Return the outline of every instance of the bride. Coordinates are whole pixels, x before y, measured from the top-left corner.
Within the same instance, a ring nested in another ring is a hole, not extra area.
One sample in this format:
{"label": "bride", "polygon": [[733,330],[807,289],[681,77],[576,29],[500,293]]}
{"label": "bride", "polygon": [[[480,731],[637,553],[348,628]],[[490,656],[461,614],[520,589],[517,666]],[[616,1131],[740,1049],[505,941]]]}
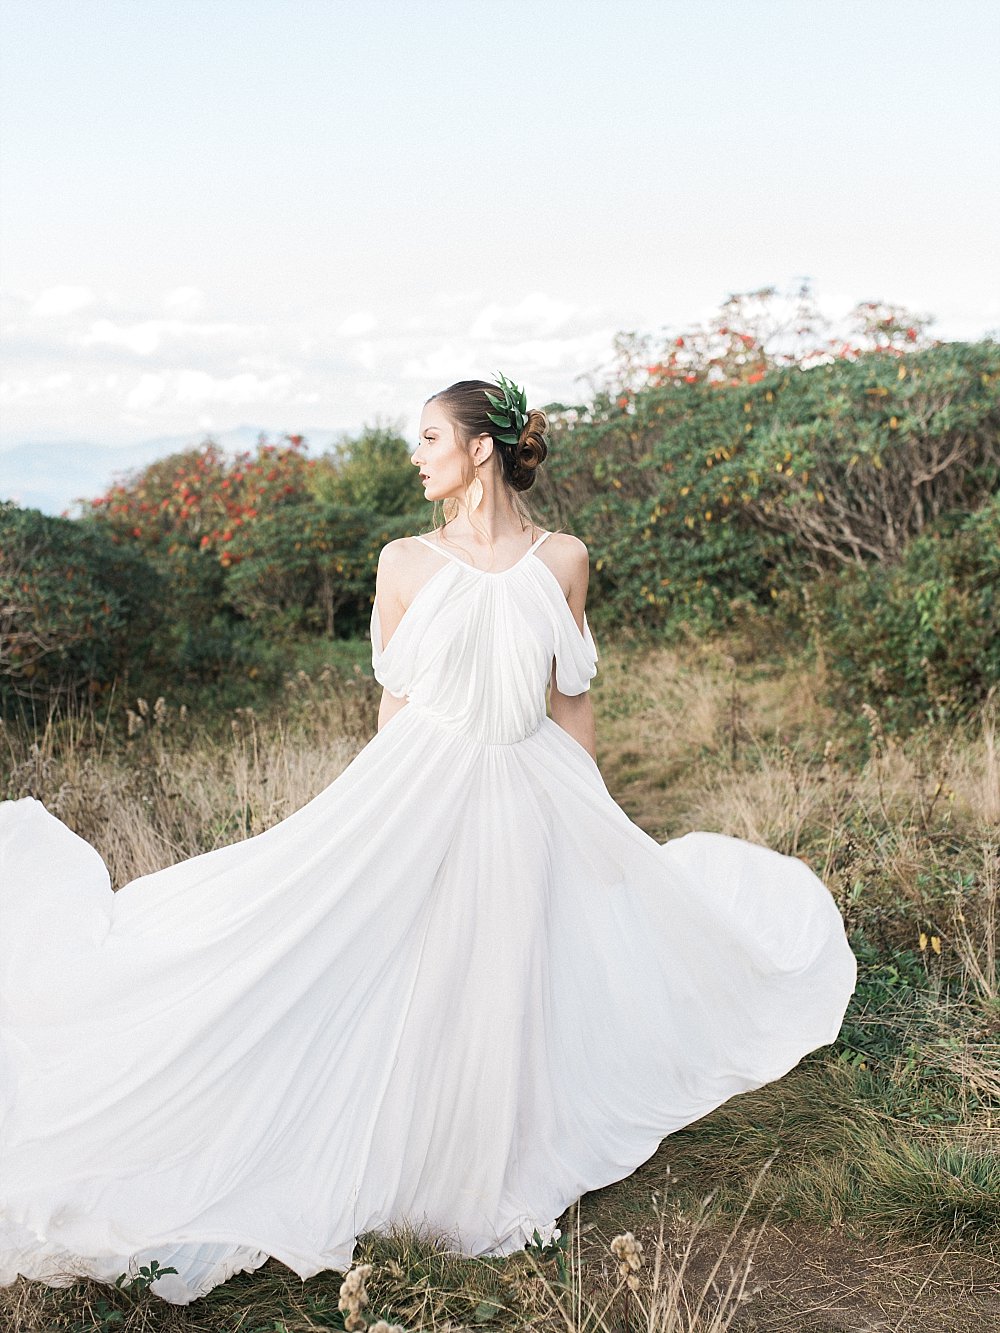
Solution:
{"label": "bride", "polygon": [[[460,557],[484,572],[503,572],[551,536],[541,560],[554,572],[582,634],[590,635],[584,624],[589,568],[588,548],[576,536],[560,533],[536,535],[535,527],[520,497],[534,482],[536,469],[546,456],[546,418],[540,410],[522,411],[522,395],[507,391],[512,424],[498,428],[488,395],[496,399],[502,390],[481,381],[460,382],[428,399],[421,417],[418,445],[411,456],[428,501],[442,500],[445,512],[453,515],[438,535],[453,547],[418,536],[391,541],[381,552],[376,579],[376,602],[384,646],[422,585],[440,568],[440,558],[426,555],[427,548],[456,559]],[[550,716],[596,758],[593,714],[589,693],[562,694],[554,678],[550,682]],[[379,712],[379,727],[407,703],[384,690]]]}
{"label": "bride", "polygon": [[855,963],[832,895],[802,860],[722,834],[694,831],[661,845],[631,822],[609,794],[597,765],[589,690],[598,655],[586,616],[587,549],[576,537],[535,528],[522,500],[546,455],[546,418],[502,375],[498,382],[460,381],[427,400],[412,461],[447,521],[432,532],[389,542],[380,553],[370,627],[374,674],[383,687],[377,733],[327,789],[265,833],[141,876],[113,893],[100,855],[32,798],[0,803],[0,1285],[23,1275],[62,1286],[85,1274],[105,1282],[152,1260],[174,1270],[152,1283],[162,1298],[182,1305],[273,1256],[302,1277],[350,1266],[358,1235],[403,1221],[426,1227],[459,1253],[503,1255],[558,1234],[557,1219],[578,1196],[631,1174],[667,1136],[737,1094],[782,1076],[808,1052],[835,1039],[855,982]]}

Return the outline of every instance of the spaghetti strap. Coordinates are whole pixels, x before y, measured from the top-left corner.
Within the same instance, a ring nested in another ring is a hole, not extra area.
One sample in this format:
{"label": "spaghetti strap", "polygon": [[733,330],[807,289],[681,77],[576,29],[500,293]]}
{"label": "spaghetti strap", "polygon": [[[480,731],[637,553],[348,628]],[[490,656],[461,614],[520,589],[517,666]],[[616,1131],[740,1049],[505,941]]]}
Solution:
{"label": "spaghetti strap", "polygon": [[413,539],[427,546],[431,549],[445,556],[462,564],[467,564],[468,562],[462,560],[452,552],[448,550],[439,544],[431,541],[420,535],[414,534]]}
{"label": "spaghetti strap", "polygon": [[552,534],[549,530],[541,534],[515,563],[503,570],[497,571],[482,570],[477,566],[457,555],[445,547],[419,534],[413,534],[413,539],[418,541],[460,565],[477,573],[495,576],[506,573],[520,565]]}

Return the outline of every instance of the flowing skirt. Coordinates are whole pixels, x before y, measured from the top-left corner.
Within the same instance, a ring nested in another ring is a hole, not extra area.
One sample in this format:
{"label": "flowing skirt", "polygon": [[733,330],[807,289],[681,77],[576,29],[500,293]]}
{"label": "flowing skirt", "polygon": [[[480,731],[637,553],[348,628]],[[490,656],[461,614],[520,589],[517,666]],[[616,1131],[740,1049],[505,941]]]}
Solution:
{"label": "flowing skirt", "polygon": [[726,835],[695,831],[660,845],[631,822],[611,797],[591,756],[550,718],[522,742],[486,745],[403,707],[324,791],[269,831],[138,878],[113,893],[100,855],[32,798],[0,803],[0,1285],[23,1275],[61,1285],[82,1274],[110,1282],[136,1262],[175,1267],[152,1290],[180,1305],[274,1256],[302,1277],[350,1266],[358,1235],[402,1220],[431,1227],[460,1253],[504,1255],[556,1232],[556,1219],[579,1195],[625,1177],[651,1156],[663,1138],[737,1094],[782,1076],[806,1053],[835,1039],[856,978],[855,963],[832,895],[803,861]]}

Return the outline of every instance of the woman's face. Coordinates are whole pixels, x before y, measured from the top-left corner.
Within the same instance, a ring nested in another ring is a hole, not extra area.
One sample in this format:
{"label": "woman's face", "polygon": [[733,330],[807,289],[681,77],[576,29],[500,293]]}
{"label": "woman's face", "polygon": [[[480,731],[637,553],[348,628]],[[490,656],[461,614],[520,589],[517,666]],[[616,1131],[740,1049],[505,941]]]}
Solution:
{"label": "woman's face", "polygon": [[424,406],[420,421],[418,445],[411,455],[411,462],[419,468],[425,499],[429,501],[442,500],[450,496],[461,497],[464,493],[476,454],[471,459],[466,450],[458,442],[454,425],[437,402],[433,401]]}

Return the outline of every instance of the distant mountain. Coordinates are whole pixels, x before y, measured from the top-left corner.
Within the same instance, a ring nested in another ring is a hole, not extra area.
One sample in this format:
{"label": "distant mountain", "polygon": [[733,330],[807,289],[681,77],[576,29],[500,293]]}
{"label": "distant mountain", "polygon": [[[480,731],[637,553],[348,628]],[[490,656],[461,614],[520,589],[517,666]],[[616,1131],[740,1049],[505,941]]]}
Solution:
{"label": "distant mountain", "polygon": [[[20,443],[0,453],[0,499],[12,500],[24,507],[36,508],[53,515],[79,512],[75,501],[103,493],[112,480],[124,473],[143,467],[155,460],[198,445],[209,435],[229,454],[253,449],[263,428],[243,424],[225,432],[200,431],[178,436],[163,436],[120,446],[104,446],[85,441],[44,441]],[[326,450],[343,432],[326,428],[301,431],[306,438],[310,454],[314,456]],[[265,431],[271,441],[277,440],[281,432]]]}

